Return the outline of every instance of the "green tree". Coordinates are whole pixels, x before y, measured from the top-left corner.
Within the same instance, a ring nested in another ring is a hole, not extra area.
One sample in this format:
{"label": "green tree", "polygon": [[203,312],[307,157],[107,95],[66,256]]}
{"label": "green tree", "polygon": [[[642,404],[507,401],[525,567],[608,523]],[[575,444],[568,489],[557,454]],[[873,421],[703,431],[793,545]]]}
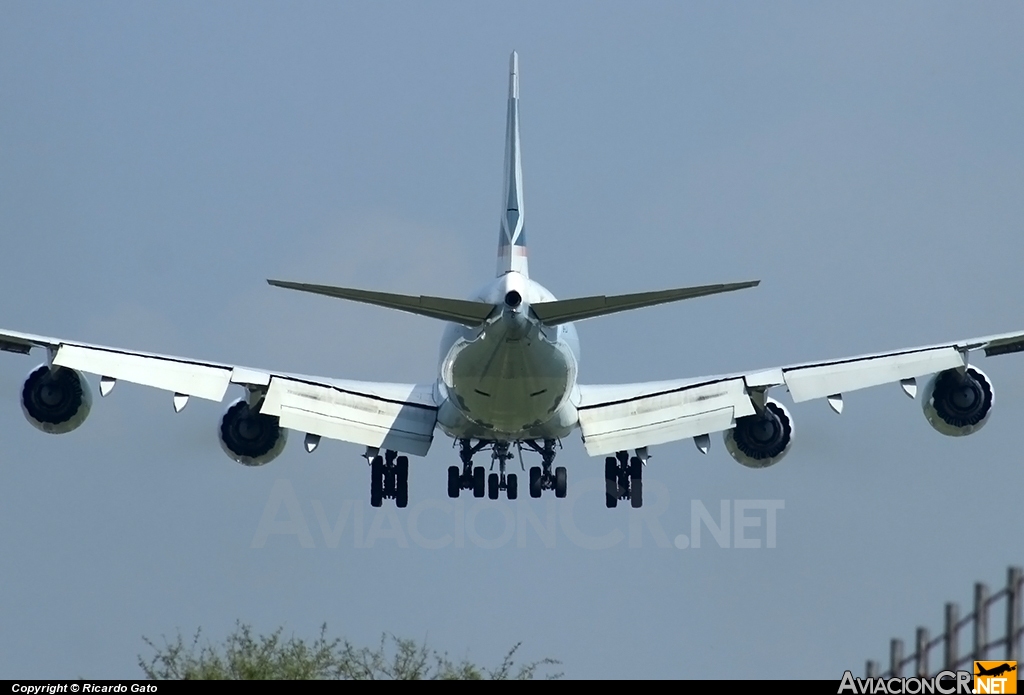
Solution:
{"label": "green tree", "polygon": [[481,667],[465,659],[455,660],[414,640],[400,638],[385,633],[376,647],[357,647],[347,640],[329,637],[324,623],[318,636],[310,641],[283,635],[283,627],[267,635],[256,635],[250,625],[239,622],[221,646],[201,641],[201,629],[188,642],[180,632],[172,639],[162,638],[162,646],[145,636],[143,640],[154,652],[149,658],[138,656],[139,666],[148,678],[165,680],[188,679],[224,680],[246,679],[332,679],[355,680],[389,679],[404,680],[439,679],[444,680],[515,679],[526,680],[541,675],[548,678],[558,678],[562,674],[550,672],[560,662],[550,658],[518,665],[514,659],[522,643],[515,644],[497,667],[490,669]]}

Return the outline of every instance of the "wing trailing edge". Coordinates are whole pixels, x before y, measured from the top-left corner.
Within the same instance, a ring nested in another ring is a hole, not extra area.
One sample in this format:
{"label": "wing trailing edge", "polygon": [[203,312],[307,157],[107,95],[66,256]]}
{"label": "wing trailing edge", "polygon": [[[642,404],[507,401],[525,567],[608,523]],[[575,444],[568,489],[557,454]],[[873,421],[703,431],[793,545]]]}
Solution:
{"label": "wing trailing edge", "polygon": [[545,324],[551,326],[656,305],[743,289],[757,286],[760,281],[751,281],[742,283],[718,284],[612,296],[595,296],[531,304],[531,308],[539,320]]}

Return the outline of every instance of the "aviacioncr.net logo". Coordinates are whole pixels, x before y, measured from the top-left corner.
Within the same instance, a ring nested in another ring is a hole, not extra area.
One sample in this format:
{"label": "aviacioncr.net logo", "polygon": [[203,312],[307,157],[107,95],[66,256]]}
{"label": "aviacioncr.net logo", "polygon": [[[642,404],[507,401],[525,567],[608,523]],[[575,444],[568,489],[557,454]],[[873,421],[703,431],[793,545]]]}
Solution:
{"label": "aviacioncr.net logo", "polygon": [[894,677],[886,679],[878,677],[864,678],[855,678],[848,669],[844,674],[838,692],[839,694],[848,693],[859,695],[885,694],[892,695],[920,695],[925,694],[954,695],[968,695],[973,692],[971,683],[972,675],[969,671],[943,671],[933,677]]}

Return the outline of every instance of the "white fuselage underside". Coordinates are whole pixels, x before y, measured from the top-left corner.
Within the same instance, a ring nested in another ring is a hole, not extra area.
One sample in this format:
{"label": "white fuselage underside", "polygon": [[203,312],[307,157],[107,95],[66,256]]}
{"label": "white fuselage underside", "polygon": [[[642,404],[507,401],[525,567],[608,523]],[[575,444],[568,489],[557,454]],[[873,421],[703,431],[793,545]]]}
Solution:
{"label": "white fuselage underside", "polygon": [[[574,400],[579,354],[578,336],[571,323],[546,328],[530,316],[528,304],[555,300],[551,292],[522,274],[510,272],[495,279],[471,299],[496,304],[500,309],[479,329],[449,323],[443,335],[440,352],[440,371],[436,394],[439,404],[438,425],[451,437],[491,440],[554,439],[566,436],[578,423]],[[524,299],[516,311],[504,305],[505,294],[514,290]]]}

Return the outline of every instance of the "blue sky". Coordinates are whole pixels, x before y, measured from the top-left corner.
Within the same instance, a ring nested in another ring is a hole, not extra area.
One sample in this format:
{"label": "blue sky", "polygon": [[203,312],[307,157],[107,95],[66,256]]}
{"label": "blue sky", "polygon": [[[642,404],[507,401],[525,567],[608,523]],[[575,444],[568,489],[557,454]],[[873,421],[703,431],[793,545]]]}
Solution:
{"label": "blue sky", "polygon": [[[561,297],[761,278],[757,289],[581,323],[581,380],[598,383],[676,378],[848,355],[1023,328],[1019,276],[1024,212],[1024,58],[1020,4],[904,3],[260,3],[0,3],[0,319],[4,328],[256,366],[358,379],[428,382],[436,373],[438,322],[269,288],[265,277],[464,297],[492,276],[498,224],[508,53],[520,51],[525,205],[533,276]],[[939,436],[895,385],[849,394],[841,418],[819,401],[794,406],[797,436],[791,455],[770,470],[750,471],[730,460],[717,436],[706,458],[689,441],[657,447],[648,470],[648,516],[603,508],[600,464],[571,436],[558,460],[569,468],[572,499],[447,505],[443,476],[456,457],[443,436],[412,469],[409,510],[376,512],[367,503],[368,475],[358,447],[328,441],[308,456],[295,437],[278,461],[246,470],[222,455],[214,431],[225,406],[196,401],[174,416],[169,395],[122,383],[76,432],[54,438],[33,430],[19,414],[19,387],[36,360],[0,353],[0,675],[8,677],[134,677],[142,638],[201,628],[215,640],[240,620],[311,637],[321,623],[357,642],[373,642],[382,631],[424,639],[454,655],[494,664],[518,640],[526,658],[558,657],[573,677],[839,677],[922,624],[939,629],[944,600],[968,601],[973,580],[1002,583],[1007,565],[1024,557],[1018,504],[1024,475],[1016,429],[1024,414],[1024,361],[1013,355],[979,362],[996,384],[997,409],[983,432],[961,440]],[[694,499],[717,517],[722,501],[779,499],[776,548],[674,547],[675,535],[689,532]]]}

